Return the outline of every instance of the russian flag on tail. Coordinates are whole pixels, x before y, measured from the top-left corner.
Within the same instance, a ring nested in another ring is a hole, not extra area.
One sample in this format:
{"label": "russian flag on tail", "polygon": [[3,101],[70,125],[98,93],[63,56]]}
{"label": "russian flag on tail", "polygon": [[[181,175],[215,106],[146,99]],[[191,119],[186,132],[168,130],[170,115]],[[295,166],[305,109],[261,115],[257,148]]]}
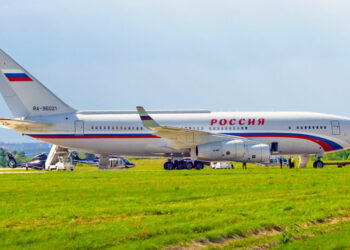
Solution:
{"label": "russian flag on tail", "polygon": [[24,82],[33,81],[27,74],[23,72],[18,72],[18,71],[16,72],[4,72],[5,77],[11,82]]}
{"label": "russian flag on tail", "polygon": [[142,121],[147,120],[151,120],[153,119],[149,116],[140,116]]}

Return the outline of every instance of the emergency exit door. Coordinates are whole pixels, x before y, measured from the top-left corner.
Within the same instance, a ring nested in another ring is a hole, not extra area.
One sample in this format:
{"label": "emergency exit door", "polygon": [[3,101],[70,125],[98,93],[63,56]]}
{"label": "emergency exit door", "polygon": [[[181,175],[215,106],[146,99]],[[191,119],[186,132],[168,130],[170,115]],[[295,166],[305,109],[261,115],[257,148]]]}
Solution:
{"label": "emergency exit door", "polygon": [[84,121],[80,120],[76,120],[75,123],[75,135],[83,135],[84,133]]}
{"label": "emergency exit door", "polygon": [[340,125],[339,121],[331,121],[332,133],[334,135],[340,135]]}

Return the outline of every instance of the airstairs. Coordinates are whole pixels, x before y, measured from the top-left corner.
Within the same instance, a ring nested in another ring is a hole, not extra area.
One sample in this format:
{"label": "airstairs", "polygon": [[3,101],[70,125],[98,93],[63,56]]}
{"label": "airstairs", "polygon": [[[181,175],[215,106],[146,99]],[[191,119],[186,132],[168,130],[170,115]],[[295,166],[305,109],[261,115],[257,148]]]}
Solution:
{"label": "airstairs", "polygon": [[67,148],[64,148],[57,145],[53,145],[48,155],[47,159],[45,163],[45,170],[51,171],[52,170],[65,170],[69,169],[73,171],[75,166],[72,163],[69,158],[69,152]]}

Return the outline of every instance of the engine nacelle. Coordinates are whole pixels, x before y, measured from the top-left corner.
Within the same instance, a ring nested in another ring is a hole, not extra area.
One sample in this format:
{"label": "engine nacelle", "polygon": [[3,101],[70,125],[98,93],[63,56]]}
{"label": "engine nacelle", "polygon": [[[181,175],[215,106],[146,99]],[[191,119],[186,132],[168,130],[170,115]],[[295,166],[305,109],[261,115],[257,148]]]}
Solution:
{"label": "engine nacelle", "polygon": [[270,156],[270,147],[266,144],[248,144],[243,141],[239,140],[230,140],[232,141],[213,142],[205,144],[199,145],[197,149],[198,158],[209,161],[228,161],[251,162],[255,162],[262,163],[269,162]]}

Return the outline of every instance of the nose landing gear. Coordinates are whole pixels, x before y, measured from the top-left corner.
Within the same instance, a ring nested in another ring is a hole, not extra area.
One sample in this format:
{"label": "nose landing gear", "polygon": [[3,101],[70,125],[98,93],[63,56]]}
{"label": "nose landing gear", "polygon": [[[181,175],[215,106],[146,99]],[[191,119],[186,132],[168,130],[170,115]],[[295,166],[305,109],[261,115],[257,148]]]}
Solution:
{"label": "nose landing gear", "polygon": [[321,161],[321,157],[318,157],[316,161],[313,163],[313,167],[316,168],[323,168],[324,166],[324,164],[322,160]]}

